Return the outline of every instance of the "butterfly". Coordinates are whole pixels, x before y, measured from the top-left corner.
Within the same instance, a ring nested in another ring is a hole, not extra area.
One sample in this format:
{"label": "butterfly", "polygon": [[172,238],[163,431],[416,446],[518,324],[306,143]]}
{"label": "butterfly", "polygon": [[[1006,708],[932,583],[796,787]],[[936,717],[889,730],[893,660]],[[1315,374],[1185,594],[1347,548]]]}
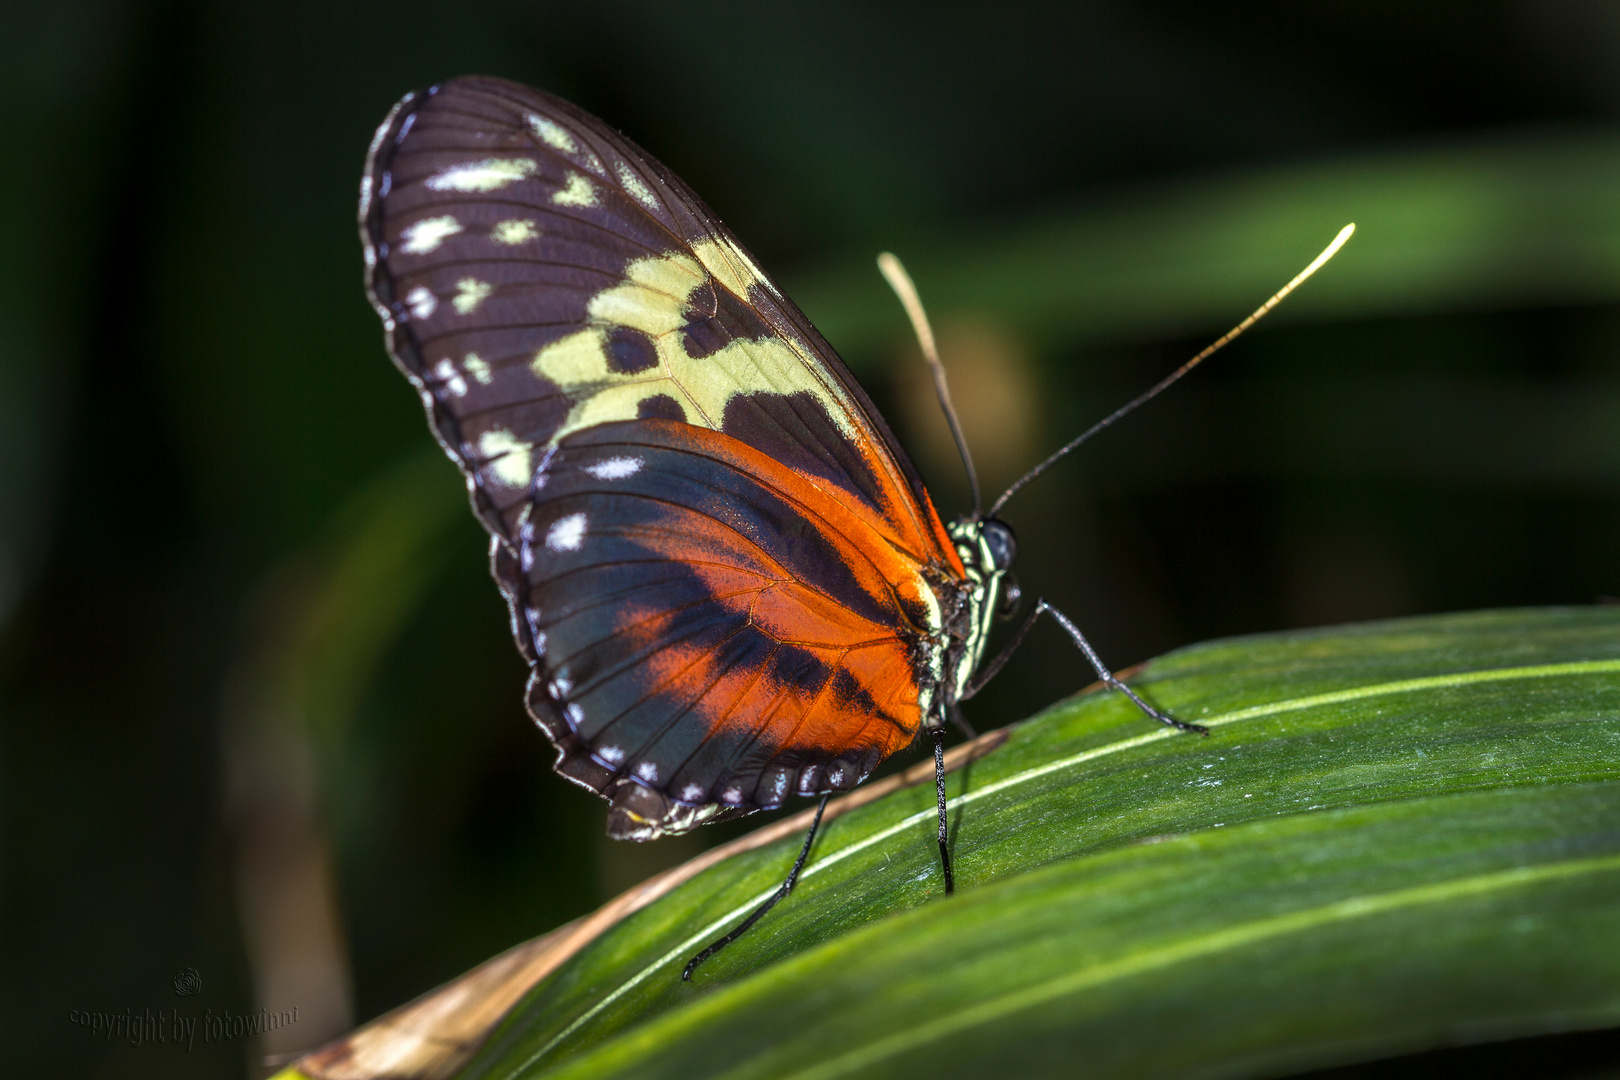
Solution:
{"label": "butterfly", "polygon": [[[600,120],[556,96],[500,79],[465,76],[404,97],[375,132],[362,181],[359,218],[368,290],[396,364],[418,391],[437,439],[464,475],[475,514],[490,535],[491,571],[507,603],[515,642],[530,666],[526,708],[557,749],[556,771],[607,799],[609,836],[643,841],[781,805],[795,795],[826,797],[861,783],[882,761],[925,736],[934,739],[945,891],[954,889],[945,824],[942,739],[953,714],[1001,665],[982,665],[993,624],[1019,599],[1009,571],[1017,548],[1012,530],[994,514],[981,512],[974,479],[974,512],[946,524],[889,426],[831,347],[707,206],[667,168]],[[1013,646],[1042,613],[1052,613],[1104,678],[1162,724],[1202,731],[1155,710],[1116,679],[1069,620],[1042,601],[1027,616]],[[814,838],[814,825],[791,875],[749,921],[689,964],[684,976],[790,890]],[[962,443],[932,348],[941,400]]]}

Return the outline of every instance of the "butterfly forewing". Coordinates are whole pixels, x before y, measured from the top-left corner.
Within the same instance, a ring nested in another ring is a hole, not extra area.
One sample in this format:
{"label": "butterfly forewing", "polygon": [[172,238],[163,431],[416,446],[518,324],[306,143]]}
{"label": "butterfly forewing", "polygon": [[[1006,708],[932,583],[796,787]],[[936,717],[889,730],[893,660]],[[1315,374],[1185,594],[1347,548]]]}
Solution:
{"label": "butterfly forewing", "polygon": [[368,171],[363,226],[374,261],[370,269],[373,294],[392,326],[394,352],[435,401],[439,434],[476,479],[489,503],[480,508],[496,535],[510,536],[512,506],[546,450],[570,430],[615,418],[663,417],[726,431],[796,469],[847,489],[890,523],[896,539],[919,555],[942,542],[914,472],[864,394],[826,345],[689,189],[622,137],[560,99],[495,79],[462,79],[404,101],[379,132]]}
{"label": "butterfly forewing", "polygon": [[377,132],[362,188],[361,218],[370,289],[397,361],[420,390],[439,438],[467,476],[476,512],[495,538],[495,572],[512,606],[515,635],[535,669],[529,706],[563,752],[558,768],[628,808],[627,836],[677,830],[721,809],[778,805],[786,792],[848,786],[915,734],[937,664],[945,601],[964,570],[910,464],[858,385],[813,328],[692,193],[636,146],[570,104],[515,84],[473,77],[405,99]]}

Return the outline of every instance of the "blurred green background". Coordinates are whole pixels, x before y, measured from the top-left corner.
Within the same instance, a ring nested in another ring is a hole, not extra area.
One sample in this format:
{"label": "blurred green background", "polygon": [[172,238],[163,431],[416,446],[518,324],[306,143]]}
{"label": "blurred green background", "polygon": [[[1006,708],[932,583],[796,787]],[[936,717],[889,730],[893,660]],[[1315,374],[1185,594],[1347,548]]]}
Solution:
{"label": "blurred green background", "polygon": [[[1620,593],[1620,12],[1613,0],[1397,3],[856,4],[287,3],[257,6],[195,0],[13,2],[0,9],[0,74],[7,130],[0,188],[0,1072],[16,1077],[259,1076],[264,1056],[295,1051],[384,1011],[729,833],[630,848],[601,839],[604,803],[550,774],[551,749],[520,709],[523,672],[454,470],[433,447],[414,396],[390,365],[362,291],[353,202],[370,132],[404,91],[467,71],[501,75],[558,91],[623,129],[702,193],[840,349],[914,450],[946,515],[965,497],[902,315],[871,262],[885,248],[905,257],[931,309],[987,484],[998,487],[1238,321],[1352,220],[1360,232],[1340,257],[1248,338],[1010,503],[1026,592],[1051,598],[1120,666],[1212,636],[1483,606],[1604,602]],[[270,1039],[137,1046],[70,1021],[79,1010],[239,1013],[299,1006],[300,1023]],[[981,729],[1014,720],[1090,681],[1070,648],[1045,628],[968,712]],[[202,973],[202,993],[177,998],[169,980],[186,966]]]}

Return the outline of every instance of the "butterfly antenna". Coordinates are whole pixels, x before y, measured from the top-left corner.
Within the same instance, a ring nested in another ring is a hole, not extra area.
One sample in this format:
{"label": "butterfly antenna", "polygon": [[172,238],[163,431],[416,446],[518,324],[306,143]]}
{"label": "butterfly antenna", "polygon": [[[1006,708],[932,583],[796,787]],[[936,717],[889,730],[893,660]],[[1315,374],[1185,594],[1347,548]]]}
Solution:
{"label": "butterfly antenna", "polygon": [[972,494],[973,518],[979,518],[982,506],[978,477],[950,395],[945,369],[939,358],[933,333],[915,285],[898,257],[885,251],[879,255],[877,261],[880,271],[899,298],[911,322],[923,355],[931,370],[938,399],[963,463]]}
{"label": "butterfly antenna", "polygon": [[1327,247],[1303,270],[1240,323],[1151,388],[1098,422],[1029,471],[1002,494],[991,508],[989,516],[994,517],[1003,505],[1021,488],[1086,441],[1161,393],[1206,359],[1238,337],[1279,304],[1334,256],[1355,231],[1355,224],[1349,224],[1344,227]]}

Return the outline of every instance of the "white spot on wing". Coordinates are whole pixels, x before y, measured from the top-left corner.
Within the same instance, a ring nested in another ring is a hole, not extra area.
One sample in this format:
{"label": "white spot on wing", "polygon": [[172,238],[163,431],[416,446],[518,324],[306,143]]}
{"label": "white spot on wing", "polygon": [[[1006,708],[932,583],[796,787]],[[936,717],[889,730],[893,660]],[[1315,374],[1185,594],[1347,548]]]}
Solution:
{"label": "white spot on wing", "polygon": [[642,459],[634,457],[621,457],[607,459],[585,467],[585,471],[598,480],[617,480],[626,478],[638,472],[643,464]]}
{"label": "white spot on wing", "polygon": [[566,153],[573,153],[577,151],[577,146],[569,132],[559,124],[547,118],[532,113],[526,115],[527,122],[536,135],[553,148]]}
{"label": "white spot on wing", "polygon": [[510,432],[503,429],[492,429],[479,436],[478,447],[480,452],[489,462],[489,466],[496,479],[505,486],[511,488],[522,488],[528,484],[532,475],[531,460],[532,446],[518,439]]}
{"label": "white spot on wing", "polygon": [[572,726],[577,729],[584,720],[584,709],[577,703],[569,703],[566,707],[565,711]]}
{"label": "white spot on wing", "polygon": [[502,245],[515,246],[533,240],[539,235],[539,229],[533,219],[508,219],[497,223],[491,228],[490,237]]}
{"label": "white spot on wing", "polygon": [[463,360],[463,369],[481,385],[489,385],[492,380],[492,372],[489,364],[483,360],[475,353],[467,353]]}
{"label": "white spot on wing", "polygon": [[650,783],[656,783],[658,779],[658,770],[655,763],[648,761],[643,761],[636,766],[635,771],[637,776]]}
{"label": "white spot on wing", "polygon": [[555,552],[574,551],[580,549],[586,531],[587,521],[585,513],[574,513],[558,519],[550,526],[545,539],[546,548]]}
{"label": "white spot on wing", "polygon": [[455,217],[447,215],[420,220],[405,228],[401,234],[401,251],[412,254],[424,254],[436,250],[445,239],[463,231],[463,227]]}
{"label": "white spot on wing", "polygon": [[601,759],[611,764],[616,764],[624,760],[624,751],[617,746],[607,745],[599,748],[596,752]]}
{"label": "white spot on wing", "polygon": [[743,800],[743,795],[742,791],[739,787],[734,786],[726,788],[721,796],[721,800],[727,803],[734,804],[740,804]]}
{"label": "white spot on wing", "polygon": [[639,176],[625,162],[616,162],[616,173],[621,184],[630,195],[650,210],[659,210],[659,204],[655,197]]}
{"label": "white spot on wing", "polygon": [[468,388],[464,379],[449,360],[441,360],[433,369],[433,374],[441,380],[446,390],[453,396],[458,398],[465,395]]}
{"label": "white spot on wing", "polygon": [[437,191],[490,192],[538,173],[538,165],[534,160],[526,158],[501,159],[492,158],[479,161],[450,166],[426,180],[426,187]]}
{"label": "white spot on wing", "polygon": [[700,786],[696,784],[689,784],[684,786],[681,792],[681,798],[686,801],[695,802],[702,798],[704,794],[704,789]]}
{"label": "white spot on wing", "polygon": [[415,319],[425,319],[431,316],[436,309],[438,302],[437,298],[430,290],[423,286],[419,286],[409,291],[405,298],[411,314]]}
{"label": "white spot on wing", "polygon": [[596,192],[590,181],[580,173],[570,173],[565,187],[554,194],[552,200],[556,205],[586,207],[595,205],[597,200]]}
{"label": "white spot on wing", "polygon": [[457,283],[457,294],[451,301],[458,314],[466,315],[474,311],[493,291],[493,285],[470,277],[460,279]]}
{"label": "white spot on wing", "polygon": [[537,492],[544,488],[548,480],[548,471],[556,451],[555,445],[549,445],[538,467],[535,471],[531,483],[532,491]]}

